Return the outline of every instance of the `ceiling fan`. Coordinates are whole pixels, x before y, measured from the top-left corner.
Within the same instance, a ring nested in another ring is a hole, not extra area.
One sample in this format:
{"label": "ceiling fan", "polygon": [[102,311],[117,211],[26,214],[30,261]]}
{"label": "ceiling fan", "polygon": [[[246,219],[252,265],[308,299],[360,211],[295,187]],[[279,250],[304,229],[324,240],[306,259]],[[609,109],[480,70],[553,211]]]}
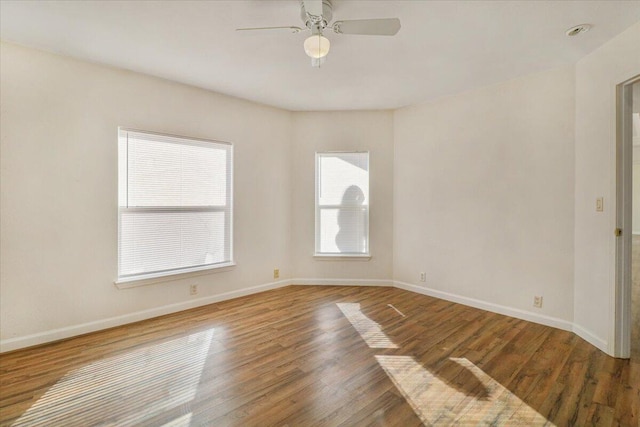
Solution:
{"label": "ceiling fan", "polygon": [[311,36],[304,41],[304,52],[311,58],[312,66],[319,67],[323,63],[330,48],[330,42],[322,33],[329,28],[337,34],[370,35],[394,36],[400,29],[401,25],[398,18],[347,20],[331,22],[332,18],[332,5],[331,0],[301,0],[301,17],[305,27],[291,26],[267,27],[239,28],[235,31],[272,30],[288,30],[292,33],[298,33],[302,31],[311,31]]}

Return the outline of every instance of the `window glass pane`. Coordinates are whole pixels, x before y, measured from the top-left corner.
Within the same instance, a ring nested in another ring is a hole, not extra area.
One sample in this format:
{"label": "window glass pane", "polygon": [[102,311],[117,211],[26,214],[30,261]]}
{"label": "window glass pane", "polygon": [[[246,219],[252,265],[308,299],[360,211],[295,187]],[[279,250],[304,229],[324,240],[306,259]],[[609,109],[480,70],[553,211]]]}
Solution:
{"label": "window glass pane", "polygon": [[226,224],[224,211],[208,212],[137,212],[122,212],[120,220],[121,237],[120,248],[120,276],[124,276],[225,262],[227,258],[225,247]]}
{"label": "window glass pane", "polygon": [[127,169],[128,193],[128,207],[191,206],[225,206],[227,183],[227,150],[218,148],[210,144],[204,145],[169,143],[162,141],[156,141],[128,136],[128,165]]}
{"label": "window glass pane", "polygon": [[316,253],[335,254],[368,254],[369,248],[368,234],[369,174],[369,153],[357,153],[317,153],[316,198]]}
{"label": "window glass pane", "polygon": [[367,153],[337,153],[339,154],[321,155],[319,159],[320,176],[319,197],[319,205],[332,205],[351,204],[368,205],[369,184],[368,157]]}
{"label": "window glass pane", "polygon": [[368,246],[367,241],[368,237],[367,232],[368,226],[367,221],[368,213],[366,207],[345,207],[338,208],[320,208],[320,252],[325,253],[366,253]]}

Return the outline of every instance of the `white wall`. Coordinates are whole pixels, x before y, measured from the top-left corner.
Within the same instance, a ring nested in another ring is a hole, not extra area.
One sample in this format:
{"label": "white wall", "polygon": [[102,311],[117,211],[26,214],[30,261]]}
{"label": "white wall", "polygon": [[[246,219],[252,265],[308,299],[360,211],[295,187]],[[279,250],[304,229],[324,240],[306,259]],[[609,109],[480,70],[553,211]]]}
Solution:
{"label": "white wall", "polygon": [[[352,112],[305,112],[293,113],[292,160],[292,251],[293,277],[309,279],[360,279],[374,283],[377,279],[390,284],[392,276],[393,168],[393,113],[389,111]],[[331,261],[314,259],[315,183],[315,151],[347,151],[370,151],[370,251],[372,258],[368,261]]]}
{"label": "white wall", "polygon": [[[616,85],[640,73],[640,23],[633,26],[579,61],[576,66],[575,215],[575,300],[574,320],[579,334],[613,355],[615,315],[615,238],[613,232],[616,226],[615,210],[616,180],[615,155],[616,151]],[[604,212],[595,212],[595,199],[600,196],[604,197]]]}
{"label": "white wall", "polygon": [[[290,157],[291,113],[147,76],[105,67],[3,43],[1,47],[1,175],[0,212],[1,216],[0,337],[5,350],[156,315],[212,301],[214,296],[272,282],[273,267],[279,267],[283,278],[290,277]],[[235,197],[235,257],[238,266],[229,271],[124,290],[117,289],[113,283],[117,273],[117,126],[233,142],[235,152],[235,194],[243,197]],[[191,298],[187,287],[194,282],[199,284],[199,295]]]}
{"label": "white wall", "polygon": [[[426,104],[400,109],[395,112],[394,213],[394,279],[416,290],[427,289],[428,293],[565,328],[570,330],[573,312],[574,79],[574,67],[565,67],[520,78]],[[543,308],[534,310],[532,304],[535,295],[544,296]],[[426,284],[419,281],[419,272],[426,272]]]}

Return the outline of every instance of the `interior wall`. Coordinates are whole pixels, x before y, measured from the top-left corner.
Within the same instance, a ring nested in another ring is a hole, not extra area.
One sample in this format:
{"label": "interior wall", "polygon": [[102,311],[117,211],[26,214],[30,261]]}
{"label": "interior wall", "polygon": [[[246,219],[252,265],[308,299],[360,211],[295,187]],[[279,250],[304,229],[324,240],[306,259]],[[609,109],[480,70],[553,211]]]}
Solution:
{"label": "interior wall", "polygon": [[[616,226],[616,86],[640,73],[640,22],[628,29],[576,63],[575,174],[575,285],[574,320],[577,333],[610,354],[614,354],[616,286],[616,241],[613,231]],[[604,197],[604,212],[595,212],[595,201],[597,197]]]}
{"label": "interior wall", "polygon": [[[392,275],[393,249],[392,243],[393,201],[393,113],[389,111],[347,111],[343,112],[293,112],[292,161],[292,207],[291,222],[293,278],[310,279],[352,279],[367,282],[382,281],[390,284]],[[315,219],[315,154],[319,151],[370,151],[370,261],[314,259]]]}
{"label": "interior wall", "polygon": [[[574,67],[565,67],[524,77],[421,105],[404,108],[395,112],[394,215],[394,279],[402,284],[475,305],[570,329],[573,309],[574,88]],[[543,308],[533,308],[534,296],[543,296]],[[426,283],[419,280],[420,272],[426,272]]]}
{"label": "interior wall", "polygon": [[[1,49],[1,174],[0,213],[1,238],[0,336],[3,350],[14,348],[11,339],[28,337],[21,345],[35,343],[156,315],[185,308],[210,302],[213,296],[273,282],[273,267],[280,267],[281,278],[291,277],[290,250],[290,195],[291,113],[160,79],[58,56],[2,42]],[[118,290],[114,285],[117,274],[117,126],[232,142],[234,146],[234,248],[236,267],[227,271],[129,289]],[[189,296],[189,285],[198,283],[198,296]]]}

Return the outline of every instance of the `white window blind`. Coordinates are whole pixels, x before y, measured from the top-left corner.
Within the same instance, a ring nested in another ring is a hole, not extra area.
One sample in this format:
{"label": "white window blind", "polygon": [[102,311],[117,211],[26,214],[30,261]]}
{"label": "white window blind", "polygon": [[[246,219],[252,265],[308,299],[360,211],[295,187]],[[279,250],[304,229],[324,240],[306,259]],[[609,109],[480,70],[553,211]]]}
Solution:
{"label": "white window blind", "polygon": [[119,245],[118,260],[120,280],[154,277],[232,264],[232,144],[120,129],[119,134]]}
{"label": "white window blind", "polygon": [[369,152],[342,152],[340,153],[316,153],[316,224],[315,251],[316,255],[343,256],[364,256],[369,255]]}

